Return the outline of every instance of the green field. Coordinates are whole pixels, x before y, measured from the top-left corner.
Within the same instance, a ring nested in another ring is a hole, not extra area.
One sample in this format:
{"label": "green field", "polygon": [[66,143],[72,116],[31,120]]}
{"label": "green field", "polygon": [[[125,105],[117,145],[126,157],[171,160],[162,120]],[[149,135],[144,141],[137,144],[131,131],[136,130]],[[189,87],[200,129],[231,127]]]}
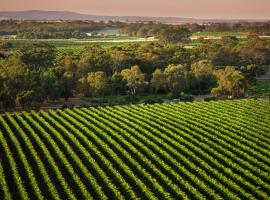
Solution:
{"label": "green field", "polygon": [[205,37],[209,36],[218,37],[230,36],[243,37],[248,35],[247,33],[235,32],[196,32],[198,33],[193,33],[192,36]]}
{"label": "green field", "polygon": [[[241,44],[247,41],[248,33],[234,32],[196,32],[198,33],[193,33],[191,37],[189,38],[192,39],[188,42],[187,47],[191,47],[190,48],[198,45],[202,43],[198,40],[201,38],[203,38],[207,40],[219,40],[223,37],[228,36],[233,36],[237,37]],[[268,40],[270,39],[270,36],[258,36],[261,38]]]}
{"label": "green field", "polygon": [[259,80],[258,82],[257,80],[256,91],[255,93],[258,95],[266,95],[270,96],[270,80]]}
{"label": "green field", "polygon": [[0,40],[1,41],[7,41],[11,43],[12,44],[12,48],[14,51],[18,51],[21,47],[29,43],[30,42],[47,42],[55,46],[57,50],[57,55],[60,56],[64,53],[71,53],[76,54],[78,55],[84,48],[85,47],[91,45],[99,45],[104,47],[117,46],[122,45],[128,43],[132,43],[151,42],[156,40],[153,38],[142,38],[123,36],[106,36],[102,37],[98,36],[94,36],[87,39],[20,39]]}
{"label": "green field", "polygon": [[[14,51],[18,51],[21,47],[30,42],[38,42],[42,41],[47,42],[55,46],[57,50],[57,55],[58,57],[66,53],[71,53],[77,55],[83,50],[85,46],[94,45],[100,45],[104,47],[119,46],[128,43],[135,43],[152,42],[158,40],[152,37],[148,38],[143,38],[124,36],[92,36],[86,39],[4,39],[0,40],[0,41],[8,41],[12,43],[13,49]],[[218,40],[222,38],[220,37],[227,36],[235,36],[239,38],[240,42],[245,42],[247,37],[246,33],[222,32],[198,32],[200,33],[195,33],[191,35],[191,40],[184,45],[187,48],[192,48],[197,46],[201,44],[199,38],[203,38],[211,40]],[[260,36],[266,39],[270,38],[269,36]]]}
{"label": "green field", "polygon": [[128,199],[207,199],[244,199],[269,199],[270,193],[270,102],[265,100],[239,100],[237,101],[226,101],[195,103],[164,104],[91,108],[87,108],[44,111],[18,114],[6,114],[0,117],[0,195],[1,199]]}
{"label": "green field", "polygon": [[255,88],[249,87],[251,88],[248,88],[249,93],[253,95],[263,97],[268,97],[266,96],[270,97],[270,80],[257,80],[256,85],[256,87]]}

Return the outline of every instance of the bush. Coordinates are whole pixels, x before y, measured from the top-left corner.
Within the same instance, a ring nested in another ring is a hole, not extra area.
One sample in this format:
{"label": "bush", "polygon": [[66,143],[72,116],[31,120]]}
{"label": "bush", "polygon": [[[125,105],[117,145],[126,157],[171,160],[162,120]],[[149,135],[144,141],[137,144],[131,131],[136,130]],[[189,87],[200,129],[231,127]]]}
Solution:
{"label": "bush", "polygon": [[211,94],[216,97],[220,95],[220,89],[218,88],[214,88],[211,90]]}
{"label": "bush", "polygon": [[68,108],[68,105],[64,103],[63,105],[62,103],[61,109],[65,109]]}
{"label": "bush", "polygon": [[172,93],[168,93],[166,97],[168,99],[174,99],[178,98],[178,96]]}
{"label": "bush", "polygon": [[210,92],[209,89],[203,90],[198,90],[195,89],[187,91],[193,95],[201,95],[208,94]]}
{"label": "bush", "polygon": [[154,99],[148,99],[143,102],[145,104],[152,104],[159,103],[163,103],[163,100],[160,98],[156,98]]}
{"label": "bush", "polygon": [[211,101],[216,101],[218,99],[214,96],[208,96],[204,98],[204,101],[208,102]]}
{"label": "bush", "polygon": [[19,104],[24,109],[26,105],[30,105],[33,101],[33,96],[34,92],[31,90],[29,91],[23,91],[17,94],[16,96],[16,100],[17,104]]}
{"label": "bush", "polygon": [[90,98],[92,99],[88,99],[88,102],[95,104],[101,104],[108,103],[108,100],[107,99],[99,98]]}
{"label": "bush", "polygon": [[140,99],[137,97],[133,97],[129,95],[129,96],[126,97],[126,102],[129,102],[134,103],[139,101]]}
{"label": "bush", "polygon": [[180,95],[180,101],[185,102],[193,102],[194,100],[194,96],[190,94],[186,94],[182,93]]}

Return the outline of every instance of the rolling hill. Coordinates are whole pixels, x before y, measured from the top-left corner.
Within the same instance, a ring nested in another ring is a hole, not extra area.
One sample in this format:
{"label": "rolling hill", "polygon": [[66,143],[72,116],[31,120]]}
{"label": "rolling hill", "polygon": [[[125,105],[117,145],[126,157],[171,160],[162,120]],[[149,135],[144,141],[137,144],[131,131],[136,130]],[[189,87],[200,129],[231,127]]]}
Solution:
{"label": "rolling hill", "polygon": [[254,20],[250,19],[242,20],[237,19],[233,20],[219,19],[196,19],[192,18],[170,17],[159,17],[137,16],[106,16],[94,15],[82,14],[74,12],[58,11],[53,11],[33,10],[29,10],[27,11],[0,11],[0,19],[4,19],[27,20],[85,20],[102,21],[100,20],[106,21],[110,20],[119,21],[127,21],[131,22],[144,21],[144,22],[151,21],[166,23],[196,23],[219,22],[223,22],[234,23],[242,21],[248,21],[252,22],[259,21],[268,21],[266,20]]}

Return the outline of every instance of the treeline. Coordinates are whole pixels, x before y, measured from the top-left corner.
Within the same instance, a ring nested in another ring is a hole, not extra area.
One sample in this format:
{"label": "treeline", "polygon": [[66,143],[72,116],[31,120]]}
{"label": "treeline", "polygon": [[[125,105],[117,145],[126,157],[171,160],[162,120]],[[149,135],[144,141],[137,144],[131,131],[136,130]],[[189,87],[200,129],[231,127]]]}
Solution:
{"label": "treeline", "polygon": [[270,35],[270,22],[260,23],[225,23],[213,23],[200,25],[198,24],[191,24],[173,25],[169,25],[158,23],[148,22],[150,23],[134,23],[125,25],[121,30],[122,33],[125,34],[132,36],[145,37],[158,36],[160,32],[169,29],[177,29],[177,27],[182,29],[186,29],[192,33],[199,32],[241,32],[249,34],[266,35]]}
{"label": "treeline", "polygon": [[87,32],[94,32],[99,30],[103,30],[107,28],[119,28],[121,34],[125,35],[143,37],[150,37],[154,36],[165,42],[185,41],[188,40],[192,32],[187,29],[183,28],[179,26],[168,25],[156,23],[148,22],[150,23],[126,23],[109,21],[105,23],[106,22],[80,21],[68,21],[50,22],[24,21],[4,20],[0,22],[0,35],[15,35],[21,39],[58,39],[79,38],[79,39],[87,37]]}
{"label": "treeline", "polygon": [[87,35],[85,32],[81,32],[77,30],[75,31],[71,31],[53,32],[39,31],[31,32],[25,31],[27,32],[20,32],[17,34],[17,38],[22,39],[68,39],[73,38],[82,39],[87,37]]}
{"label": "treeline", "polygon": [[[42,102],[63,98],[67,99],[75,94],[81,94],[85,96],[99,97],[106,95],[114,95],[129,94],[131,100],[136,98],[136,94],[149,94],[160,93],[167,94],[172,98],[179,97],[180,93],[193,94],[203,94],[211,92],[215,96],[221,98],[231,96],[233,98],[244,97],[247,85],[255,86],[255,76],[263,73],[270,64],[270,41],[251,35],[244,44],[234,37],[226,37],[216,41],[203,40],[201,45],[193,49],[187,49],[178,44],[164,43],[159,42],[138,44],[128,44],[121,46],[105,48],[93,45],[85,48],[79,56],[69,54],[63,55],[60,59],[56,59],[55,47],[46,43],[31,43],[21,48],[20,53],[7,56],[0,60],[0,101],[3,108],[13,108],[17,106],[25,107],[30,106],[40,106]],[[8,46],[3,44],[1,46],[7,50]]]}
{"label": "treeline", "polygon": [[120,33],[125,35],[139,37],[153,37],[153,36],[157,37],[161,37],[164,35],[168,36],[168,33],[172,31],[175,36],[177,34],[177,30],[179,32],[185,30],[183,31],[188,32],[190,33],[199,31],[201,26],[197,24],[174,25],[172,25],[159,23],[149,22],[147,23],[134,23],[126,24],[120,31]]}
{"label": "treeline", "polygon": [[243,23],[230,24],[226,23],[216,23],[208,25],[204,25],[202,26],[202,30],[208,32],[242,32],[251,34],[264,35],[270,35],[270,22],[260,23],[259,22],[255,23],[248,23],[243,22]]}
{"label": "treeline", "polygon": [[110,27],[117,28],[121,28],[123,25],[123,23],[110,21],[106,23],[101,21],[102,22],[86,21],[42,21],[44,22],[36,21],[28,21],[6,20],[0,20],[0,35],[17,35],[18,38],[34,39],[38,39],[43,38],[41,39],[54,38],[79,38],[86,37],[86,32],[102,30],[102,29]]}
{"label": "treeline", "polygon": [[183,43],[188,41],[189,40],[192,33],[188,28],[178,25],[169,25],[158,23],[148,22],[150,23],[138,23],[128,24],[123,27],[120,31],[121,34],[130,36],[139,37],[156,37],[160,42],[167,43]]}
{"label": "treeline", "polygon": [[194,24],[172,25],[152,22],[142,23],[144,22],[136,23],[127,23],[110,21],[106,22],[82,21],[28,21],[3,20],[0,23],[0,35],[16,35],[20,38],[36,39],[59,38],[81,38],[86,37],[86,32],[102,30],[106,28],[119,28],[121,33],[125,35],[141,37],[152,37],[154,36],[162,39],[165,36],[171,35],[174,37],[178,36],[179,38],[183,36],[183,34],[187,36],[192,33],[205,31],[208,32],[222,32],[226,31],[235,32],[242,32],[250,34],[265,35],[270,35],[270,22],[260,23],[238,23],[234,24],[226,23],[215,23],[199,25],[200,24]]}

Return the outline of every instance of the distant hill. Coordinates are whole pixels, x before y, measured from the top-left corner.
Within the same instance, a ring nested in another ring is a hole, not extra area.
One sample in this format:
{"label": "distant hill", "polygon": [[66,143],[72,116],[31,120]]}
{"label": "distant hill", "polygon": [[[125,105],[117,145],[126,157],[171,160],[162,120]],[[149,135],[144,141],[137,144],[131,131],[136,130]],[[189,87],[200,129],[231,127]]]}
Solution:
{"label": "distant hill", "polygon": [[236,23],[242,21],[247,21],[251,22],[260,21],[269,21],[267,20],[254,20],[250,19],[240,20],[239,19],[235,20],[217,19],[195,19],[191,18],[171,17],[157,17],[135,16],[104,16],[94,15],[82,14],[73,12],[59,11],[50,11],[32,10],[27,11],[0,11],[0,20],[3,19],[27,20],[85,20],[102,21],[100,20],[106,21],[110,20],[117,21],[125,21],[134,22],[143,21],[145,22],[150,21],[166,23],[198,23],[219,22]]}

